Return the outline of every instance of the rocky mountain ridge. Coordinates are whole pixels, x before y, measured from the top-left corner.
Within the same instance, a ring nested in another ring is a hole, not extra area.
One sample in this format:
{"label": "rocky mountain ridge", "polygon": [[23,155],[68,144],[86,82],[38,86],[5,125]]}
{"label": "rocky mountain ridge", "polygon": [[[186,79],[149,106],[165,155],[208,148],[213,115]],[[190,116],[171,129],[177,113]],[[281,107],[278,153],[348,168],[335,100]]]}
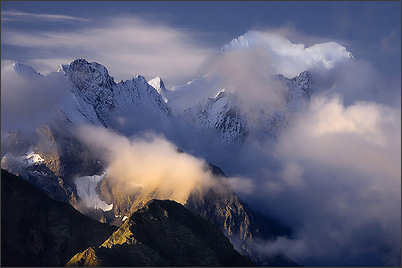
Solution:
{"label": "rocky mountain ridge", "polygon": [[167,200],[151,200],[140,209],[133,213],[118,230],[113,233],[99,248],[89,248],[83,252],[76,255],[68,262],[66,266],[175,266],[202,266],[206,267],[213,266],[253,266],[252,262],[236,252],[228,240],[216,226],[200,217],[193,214],[176,202]]}

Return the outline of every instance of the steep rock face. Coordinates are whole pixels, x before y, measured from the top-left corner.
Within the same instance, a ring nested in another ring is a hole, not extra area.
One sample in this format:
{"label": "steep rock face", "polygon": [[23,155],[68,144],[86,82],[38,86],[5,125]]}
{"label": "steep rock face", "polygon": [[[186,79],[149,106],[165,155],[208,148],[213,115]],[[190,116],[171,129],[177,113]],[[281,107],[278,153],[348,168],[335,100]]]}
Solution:
{"label": "steep rock face", "polygon": [[167,200],[151,200],[142,208],[131,215],[129,219],[98,248],[90,249],[73,257],[67,265],[76,266],[89,263],[88,257],[96,258],[102,266],[227,266],[252,266],[251,262],[234,250],[233,246],[217,227],[200,217],[193,214],[176,202]]}
{"label": "steep rock face", "polygon": [[103,165],[96,157],[91,150],[78,139],[75,134],[74,125],[70,122],[63,120],[58,121],[53,121],[41,126],[36,130],[37,136],[37,143],[32,145],[35,146],[35,151],[44,159],[43,163],[57,175],[63,177],[66,182],[69,186],[73,186],[73,178],[78,175],[90,175],[98,173],[103,169]]}
{"label": "steep rock face", "polygon": [[282,75],[275,76],[280,80],[286,85],[289,90],[286,93],[286,103],[287,107],[291,112],[295,112],[299,111],[302,107],[304,101],[308,100],[310,98],[311,84],[312,86],[310,75],[308,71],[304,71],[297,76],[291,79],[286,78]]}
{"label": "steep rock face", "polygon": [[169,115],[171,114],[171,112],[167,105],[164,102],[162,98],[156,90],[156,89],[149,85],[144,77],[139,75],[127,81],[124,81],[116,85],[115,90],[115,98],[116,106],[120,108],[125,108],[124,106],[126,103],[132,105],[132,104],[139,105],[148,105]]}
{"label": "steep rock face", "polygon": [[[63,65],[59,67],[59,72],[63,72],[67,75],[73,85],[71,91],[78,103],[82,103],[81,99],[90,106],[90,109],[83,109],[79,106],[86,106],[84,105],[77,105],[74,110],[78,109],[82,116],[91,120],[93,124],[99,121],[104,126],[108,128],[115,128],[119,126],[119,122],[116,121],[115,115],[119,116],[121,112],[126,112],[138,107],[138,111],[148,113],[154,110],[160,116],[169,120],[171,115],[170,109],[166,105],[161,96],[152,86],[148,84],[144,77],[139,75],[129,80],[120,82],[116,84],[104,66],[95,62],[90,63],[83,59],[78,59],[67,65]],[[74,121],[75,114],[70,111],[73,105],[66,105],[62,110],[66,116]],[[92,119],[92,109],[96,115],[96,119]]]}
{"label": "steep rock face", "polygon": [[90,219],[77,211],[70,205],[53,200],[39,189],[32,185],[2,169],[1,178],[1,214],[1,231],[2,241],[1,260],[2,266],[63,266],[76,252],[81,251],[90,246],[99,246],[117,228],[112,226],[100,223]]}
{"label": "steep rock face", "polygon": [[[62,65],[61,67],[64,72],[68,74],[75,87],[81,91],[89,91],[93,90],[97,91],[98,87],[106,89],[111,88],[115,83],[112,77],[110,77],[107,70],[104,66],[100,64],[95,62],[89,63],[84,59],[77,59],[67,65]],[[93,98],[89,98],[93,101],[96,100]]]}
{"label": "steep rock face", "polygon": [[[91,106],[100,122],[106,127],[112,127],[111,123],[107,115],[110,110],[114,108],[113,101],[113,93],[112,88],[115,84],[113,78],[109,76],[107,69],[103,66],[95,62],[89,63],[84,59],[77,59],[69,64],[60,66],[58,71],[63,72],[68,76],[72,84],[72,92],[76,98],[82,99]],[[84,112],[83,117],[88,117]]]}
{"label": "steep rock face", "polygon": [[29,149],[30,145],[30,137],[25,134],[19,130],[15,130],[10,133],[4,133],[4,139],[2,136],[1,145],[1,154],[2,158],[6,153],[11,153],[15,155],[21,155],[25,153]]}
{"label": "steep rock face", "polygon": [[222,91],[217,94],[215,98],[209,98],[199,103],[196,107],[187,109],[184,112],[183,118],[193,127],[198,130],[202,130],[204,128],[215,129],[221,136],[224,140],[230,144],[242,144],[248,133],[248,129],[246,117],[241,113],[236,96],[234,94]]}
{"label": "steep rock face", "polygon": [[236,250],[253,261],[257,266],[274,266],[273,264],[280,266],[300,266],[282,254],[279,254],[270,258],[260,256],[255,250],[255,241],[275,241],[278,236],[291,236],[291,229],[273,218],[265,218],[256,213],[243,201],[235,194],[229,191],[218,192],[211,189],[204,193],[198,192],[192,193],[184,206],[194,213],[214,223],[230,240],[234,245]]}
{"label": "steep rock face", "polygon": [[[234,245],[236,250],[253,261],[257,266],[284,266],[291,267],[300,265],[289,259],[285,254],[280,253],[270,257],[263,256],[257,251],[255,242],[259,241],[272,242],[281,236],[290,238],[292,235],[292,229],[283,224],[276,219],[268,216],[264,216],[254,211],[238,196],[229,189],[220,188],[219,190],[210,189],[206,191],[194,190],[189,197],[185,205],[190,211],[210,221],[216,225]],[[224,183],[226,179],[226,175],[219,169],[214,173]]]}
{"label": "steep rock face", "polygon": [[63,165],[61,162],[61,157],[62,153],[61,151],[63,148],[59,146],[56,140],[57,135],[51,128],[48,124],[44,124],[39,127],[36,131],[38,144],[35,148],[35,152],[40,155],[44,160],[44,164],[54,173],[58,176],[63,176],[65,172]]}

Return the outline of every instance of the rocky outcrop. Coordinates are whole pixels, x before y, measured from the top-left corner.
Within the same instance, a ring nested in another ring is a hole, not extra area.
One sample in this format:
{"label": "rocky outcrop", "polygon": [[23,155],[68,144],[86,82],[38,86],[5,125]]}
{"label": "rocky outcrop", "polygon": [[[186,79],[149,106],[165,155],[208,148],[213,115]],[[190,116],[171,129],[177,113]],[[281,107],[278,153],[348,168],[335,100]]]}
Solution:
{"label": "rocky outcrop", "polygon": [[2,156],[1,167],[11,173],[17,175],[41,189],[52,198],[57,200],[75,205],[77,194],[75,190],[74,179],[78,174],[82,176],[99,173],[103,167],[101,161],[96,158],[89,148],[80,142],[73,133],[71,123],[65,120],[40,125],[32,135],[25,136],[18,132],[10,133],[2,144],[6,145],[5,154]]}

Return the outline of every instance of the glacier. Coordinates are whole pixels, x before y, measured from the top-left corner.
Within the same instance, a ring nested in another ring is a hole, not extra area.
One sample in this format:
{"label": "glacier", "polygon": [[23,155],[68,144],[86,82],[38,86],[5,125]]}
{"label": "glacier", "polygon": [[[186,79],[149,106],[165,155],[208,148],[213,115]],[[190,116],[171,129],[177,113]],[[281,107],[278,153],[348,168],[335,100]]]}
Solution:
{"label": "glacier", "polygon": [[76,178],[74,182],[76,185],[78,195],[81,200],[85,205],[88,208],[100,209],[104,211],[109,211],[113,209],[113,204],[108,204],[99,198],[99,196],[96,191],[96,187],[99,182],[106,176],[107,172],[100,175],[86,176]]}

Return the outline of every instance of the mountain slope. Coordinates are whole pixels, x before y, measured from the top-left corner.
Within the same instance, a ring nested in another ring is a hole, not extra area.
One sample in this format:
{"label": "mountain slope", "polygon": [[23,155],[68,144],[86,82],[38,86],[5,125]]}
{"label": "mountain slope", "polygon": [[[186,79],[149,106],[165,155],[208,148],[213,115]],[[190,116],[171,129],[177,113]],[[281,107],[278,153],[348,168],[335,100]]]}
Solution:
{"label": "mountain slope", "polygon": [[98,246],[117,228],[109,225],[100,223],[88,218],[77,211],[70,205],[53,200],[39,189],[2,169],[1,178],[1,234],[2,238],[1,243],[1,260],[2,266],[63,266],[77,251],[81,251],[90,246]]}
{"label": "mountain slope", "polygon": [[[253,261],[257,266],[284,266],[289,267],[298,266],[300,265],[291,260],[284,254],[278,254],[269,258],[261,256],[255,249],[255,241],[275,241],[279,236],[291,237],[292,233],[291,229],[277,220],[273,218],[264,217],[255,212],[242,200],[234,193],[226,189],[217,191],[213,189],[210,189],[205,192],[197,191],[193,191],[186,203],[185,207],[194,213],[210,221],[216,225],[234,245],[236,250]],[[226,178],[220,177],[224,180]]]}
{"label": "mountain slope", "polygon": [[180,115],[180,119],[189,125],[191,129],[195,129],[197,132],[208,133],[205,131],[211,131],[216,134],[210,140],[218,138],[218,143],[223,143],[230,147],[240,146],[250,136],[262,140],[269,138],[277,138],[285,126],[291,115],[301,110],[310,97],[311,80],[309,72],[305,71],[290,80],[282,75],[277,75],[272,79],[279,80],[284,87],[283,91],[284,103],[284,109],[267,112],[264,107],[254,107],[247,111],[236,94],[222,90],[218,92],[214,98],[208,98],[200,102],[196,105],[185,110]]}
{"label": "mountain slope", "polygon": [[84,264],[107,266],[205,266],[252,266],[251,262],[234,250],[228,239],[212,224],[187,210],[181,205],[173,201],[165,200],[151,200],[142,208],[131,215],[129,219],[98,248],[89,248],[85,251],[76,255],[68,262],[67,266],[80,266]]}
{"label": "mountain slope", "polygon": [[[271,258],[260,257],[258,253],[254,250],[254,241],[274,241],[280,236],[290,237],[292,230],[275,219],[264,217],[255,212],[238,196],[225,185],[226,176],[219,167],[209,164],[209,168],[213,174],[218,177],[216,179],[220,186],[220,190],[209,189],[205,191],[201,190],[193,190],[190,195],[185,204],[185,208],[216,225],[234,245],[236,250],[242,254],[248,257],[257,265],[265,266],[273,264],[275,259],[275,264],[281,266],[298,266],[298,264],[290,260],[282,253]],[[113,203],[112,211],[94,215],[97,219],[101,218],[118,226],[122,224],[121,217],[115,218],[115,215],[128,216],[140,209],[148,202],[153,199],[162,199],[163,197],[156,187],[152,192],[145,192],[139,191],[134,193],[128,194],[126,190],[127,185],[119,184],[117,181],[107,177],[98,186],[101,198],[108,203]]]}

